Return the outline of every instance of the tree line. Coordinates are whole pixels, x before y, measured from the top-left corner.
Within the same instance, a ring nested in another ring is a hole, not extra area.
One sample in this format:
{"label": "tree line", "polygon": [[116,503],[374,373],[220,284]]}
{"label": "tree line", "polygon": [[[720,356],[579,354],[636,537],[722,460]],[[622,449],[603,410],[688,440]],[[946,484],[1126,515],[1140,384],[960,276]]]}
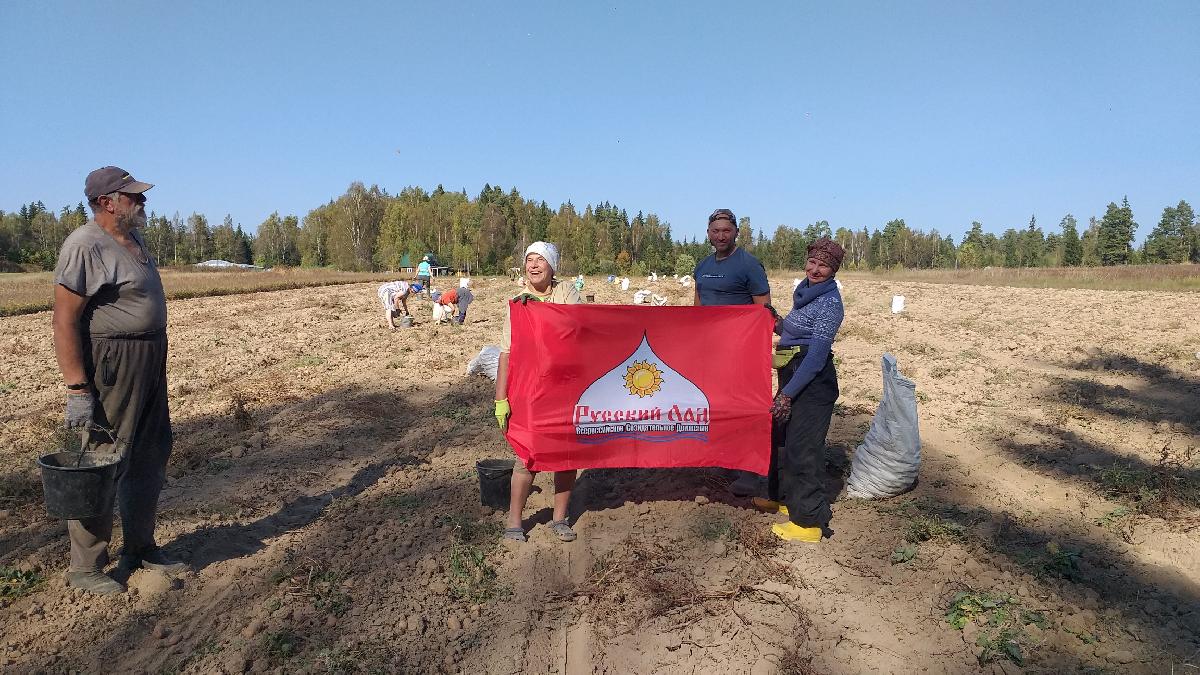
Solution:
{"label": "tree line", "polygon": [[[531,241],[546,240],[560,244],[563,274],[646,274],[650,272],[685,274],[711,250],[704,238],[674,239],[670,225],[652,213],[634,213],[606,201],[579,209],[570,200],[556,208],[489,183],[473,198],[463,191],[406,187],[394,196],[374,185],[355,182],[341,195],[302,216],[272,214],[250,234],[227,214],[220,225],[212,225],[203,214],[165,216],[152,211],[143,230],[144,241],[161,265],[181,265],[216,259],[265,266],[323,266],[353,271],[396,270],[432,251],[440,263],[474,274],[501,274],[518,265],[521,252]],[[975,221],[959,243],[935,229],[925,232],[895,218],[880,228],[836,228],[824,220],[802,227],[779,225],[769,234],[742,217],[738,240],[770,269],[802,269],[809,241],[828,236],[844,245],[847,269],[1102,266],[1130,264],[1200,262],[1200,223],[1186,200],[1167,208],[1140,248],[1132,245],[1138,226],[1127,199],[1108,204],[1103,217],[1090,217],[1085,228],[1069,213],[1053,228],[1044,230],[1033,216],[1025,228],[1008,228],[997,236]],[[64,238],[91,216],[82,203],[53,212],[38,200],[10,213],[0,210],[0,258],[8,269],[52,269]]]}

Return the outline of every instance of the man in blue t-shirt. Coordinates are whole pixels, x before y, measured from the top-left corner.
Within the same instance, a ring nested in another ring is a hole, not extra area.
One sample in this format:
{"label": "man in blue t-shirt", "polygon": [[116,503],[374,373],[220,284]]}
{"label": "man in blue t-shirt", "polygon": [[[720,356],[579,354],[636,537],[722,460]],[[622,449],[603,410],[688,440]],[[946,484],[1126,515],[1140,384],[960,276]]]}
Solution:
{"label": "man in blue t-shirt", "polygon": [[[768,305],[770,301],[770,289],[764,267],[756,257],[737,246],[738,224],[733,212],[728,209],[718,209],[709,216],[707,234],[715,252],[701,261],[696,267],[693,274],[696,286],[694,304],[707,306],[749,304]],[[728,488],[736,496],[764,496],[767,492],[766,478],[747,471],[734,471],[735,478]]]}
{"label": "man in blue t-shirt", "polygon": [[718,209],[709,216],[707,233],[709,241],[716,251],[701,261],[696,267],[693,274],[695,282],[695,305],[706,305],[770,304],[770,289],[764,267],[757,258],[737,246],[738,226],[733,212],[728,209]]}

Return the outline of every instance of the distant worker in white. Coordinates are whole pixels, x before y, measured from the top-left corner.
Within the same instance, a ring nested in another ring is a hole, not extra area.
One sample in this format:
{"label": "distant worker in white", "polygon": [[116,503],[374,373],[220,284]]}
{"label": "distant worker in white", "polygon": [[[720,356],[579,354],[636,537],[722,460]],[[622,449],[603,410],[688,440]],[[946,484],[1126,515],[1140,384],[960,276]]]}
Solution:
{"label": "distant worker in white", "polygon": [[406,301],[414,293],[420,293],[422,289],[421,284],[402,281],[395,281],[381,285],[378,289],[377,294],[385,310],[385,323],[390,329],[395,330],[394,318],[398,313],[402,316],[411,316]]}

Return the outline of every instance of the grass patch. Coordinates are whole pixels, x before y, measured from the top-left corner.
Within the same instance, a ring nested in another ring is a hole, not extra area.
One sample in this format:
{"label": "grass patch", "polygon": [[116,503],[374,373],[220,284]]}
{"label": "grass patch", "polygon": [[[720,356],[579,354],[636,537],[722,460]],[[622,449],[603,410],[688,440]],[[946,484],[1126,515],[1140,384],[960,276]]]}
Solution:
{"label": "grass patch", "polygon": [[10,473],[0,474],[0,503],[8,506],[29,503],[37,500],[41,497],[42,487],[40,479],[34,472],[26,470],[18,470]]}
{"label": "grass patch", "polygon": [[913,543],[919,543],[936,540],[942,540],[965,541],[967,533],[966,526],[954,521],[935,515],[917,515],[911,519],[906,529],[904,537],[906,541]]}
{"label": "grass patch", "polygon": [[311,558],[300,559],[291,549],[285,553],[283,564],[269,578],[273,584],[286,584],[289,594],[306,597],[316,610],[341,617],[349,608],[352,602],[351,597],[343,591],[341,585],[346,578],[342,571],[326,566]]}
{"label": "grass patch", "polygon": [[896,548],[890,556],[890,560],[892,564],[900,564],[908,562],[915,558],[918,553],[918,545],[907,543]]}
{"label": "grass patch", "polygon": [[496,599],[507,598],[511,593],[511,588],[499,581],[496,571],[487,561],[487,551],[481,546],[456,542],[451,547],[449,561],[447,568],[447,578],[451,597],[477,604]]}
{"label": "grass patch", "polygon": [[461,512],[442,516],[436,521],[441,525],[449,525],[452,529],[452,535],[459,543],[476,545],[483,544],[494,544],[499,538],[502,532],[501,526],[495,521],[481,521]]}
{"label": "grass patch", "polygon": [[1116,526],[1126,518],[1132,514],[1133,510],[1124,506],[1120,506],[1108,512],[1094,521],[1097,525],[1108,528]]}
{"label": "grass patch", "polygon": [[289,659],[298,653],[303,643],[303,638],[297,634],[287,629],[282,629],[278,631],[269,632],[264,635],[262,642],[264,650],[273,662],[280,662]]}
{"label": "grass patch", "polygon": [[230,415],[236,427],[239,431],[249,431],[253,426],[253,418],[247,407],[248,397],[244,394],[240,392],[234,392],[230,398]]}
{"label": "grass patch", "polygon": [[1106,496],[1122,501],[1123,505],[1138,513],[1168,519],[1180,516],[1182,510],[1200,509],[1200,467],[1196,466],[1195,449],[1179,452],[1164,447],[1157,462],[1151,467],[1135,467],[1130,464],[1114,464],[1100,470],[1095,479]]}
{"label": "grass patch", "polygon": [[488,554],[495,548],[501,533],[501,526],[493,521],[479,521],[465,514],[456,513],[438,518],[438,524],[450,525],[454,542],[451,546],[446,575],[451,596],[477,604],[510,596],[512,590],[508,585],[501,583],[495,570],[488,561]]}
{"label": "grass patch", "polygon": [[1075,582],[1084,582],[1083,575],[1079,565],[1083,555],[1083,551],[1063,547],[1055,541],[1046,542],[1041,548],[1018,548],[1012,558],[1020,565],[1038,577],[1058,577]]}
{"label": "grass patch", "polygon": [[324,357],[312,355],[304,355],[295,359],[291,364],[291,368],[300,368],[311,367],[323,364],[326,361]]}
{"label": "grass patch", "polygon": [[1032,624],[1044,629],[1049,625],[1044,613],[1022,609],[1017,599],[1010,594],[980,591],[968,588],[955,593],[949,601],[944,619],[955,629],[964,630],[970,623],[979,629],[975,640],[978,661],[982,665],[1002,660],[1008,660],[1020,665],[1024,665],[1027,648],[1035,646],[1025,631],[1025,626]]}
{"label": "grass patch", "polygon": [[14,600],[33,593],[45,583],[46,579],[43,575],[36,571],[30,570],[22,570],[14,567],[0,566],[0,598],[7,600]]}
{"label": "grass patch", "polygon": [[883,339],[883,334],[874,328],[869,323],[858,321],[849,320],[851,321],[844,321],[838,332],[838,338],[844,339],[854,337],[860,338],[864,341],[871,343],[880,343]]}
{"label": "grass patch", "polygon": [[720,540],[734,540],[738,538],[739,526],[726,516],[707,510],[701,510],[696,515],[689,528],[693,535],[703,540],[713,542]]}
{"label": "grass patch", "polygon": [[413,495],[405,494],[391,495],[381,500],[382,506],[391,511],[396,519],[400,521],[406,521],[417,511],[426,505],[426,499]]}
{"label": "grass patch", "polygon": [[233,461],[229,459],[219,458],[209,459],[205,469],[208,474],[213,475],[218,475],[233,467]]}

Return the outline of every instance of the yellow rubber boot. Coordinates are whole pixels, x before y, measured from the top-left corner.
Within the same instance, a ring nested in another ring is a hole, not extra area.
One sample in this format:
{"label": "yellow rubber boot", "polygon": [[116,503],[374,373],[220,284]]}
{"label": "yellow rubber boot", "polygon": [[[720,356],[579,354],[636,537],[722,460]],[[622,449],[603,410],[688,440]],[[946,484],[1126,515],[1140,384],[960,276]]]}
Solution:
{"label": "yellow rubber boot", "polygon": [[779,523],[772,525],[771,529],[774,534],[785,541],[796,541],[810,543],[819,543],[822,537],[822,527],[801,527],[789,521],[785,523]]}
{"label": "yellow rubber boot", "polygon": [[761,511],[769,513],[778,513],[784,515],[790,515],[787,506],[779,502],[759,497],[755,497],[751,500],[754,507]]}

